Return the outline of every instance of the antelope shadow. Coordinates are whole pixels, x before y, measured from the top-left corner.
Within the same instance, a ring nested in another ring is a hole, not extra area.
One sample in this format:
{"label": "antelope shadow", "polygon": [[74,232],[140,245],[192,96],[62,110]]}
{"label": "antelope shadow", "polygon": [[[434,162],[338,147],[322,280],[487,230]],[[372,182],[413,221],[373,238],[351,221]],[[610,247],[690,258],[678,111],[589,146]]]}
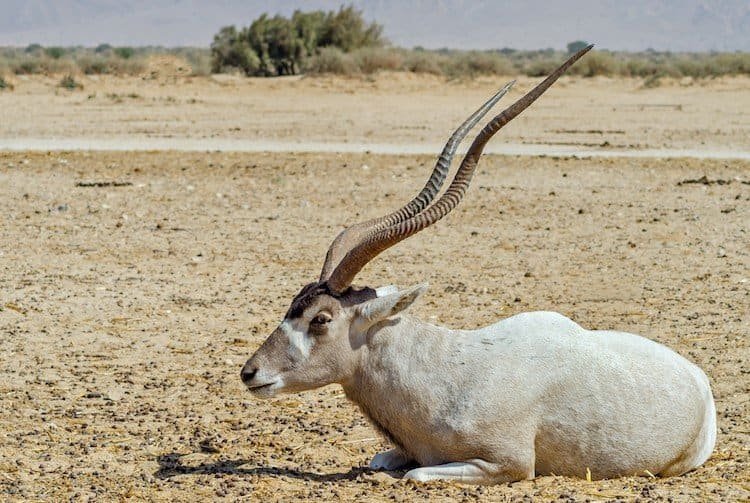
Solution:
{"label": "antelope shadow", "polygon": [[364,467],[352,467],[347,472],[324,474],[289,468],[266,466],[253,466],[254,462],[249,459],[222,459],[190,466],[183,464],[182,459],[185,455],[177,453],[170,453],[158,456],[157,460],[159,467],[154,476],[163,480],[182,475],[230,474],[244,476],[258,475],[263,476],[287,477],[317,482],[329,482],[345,480],[354,480],[364,474],[372,473],[371,469]]}

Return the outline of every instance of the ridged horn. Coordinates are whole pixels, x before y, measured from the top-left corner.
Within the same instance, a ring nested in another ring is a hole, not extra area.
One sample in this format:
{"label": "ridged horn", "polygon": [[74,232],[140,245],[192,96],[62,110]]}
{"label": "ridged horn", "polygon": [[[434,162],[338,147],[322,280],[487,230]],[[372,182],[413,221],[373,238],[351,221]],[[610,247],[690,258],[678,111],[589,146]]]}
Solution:
{"label": "ridged horn", "polygon": [[542,82],[513,104],[490,121],[481,131],[472,143],[446,192],[428,208],[409,218],[385,228],[363,234],[360,240],[344,257],[327,279],[328,288],[336,293],[346,289],[364,266],[380,253],[401,241],[437,222],[457,206],[465,194],[485,145],[500,129],[526,109],[548,89],[564,72],[594,46],[590,45],[572,56]]}
{"label": "ridged horn", "polygon": [[320,277],[321,282],[326,280],[345,255],[368,234],[382,230],[416,215],[429,205],[440,190],[449,170],[453,157],[458,146],[468,133],[504,95],[508,92],[516,81],[511,81],[502,88],[467,119],[450,137],[444,147],[429,178],[423,188],[414,198],[401,208],[387,215],[352,225],[343,230],[334,240],[328,249]]}

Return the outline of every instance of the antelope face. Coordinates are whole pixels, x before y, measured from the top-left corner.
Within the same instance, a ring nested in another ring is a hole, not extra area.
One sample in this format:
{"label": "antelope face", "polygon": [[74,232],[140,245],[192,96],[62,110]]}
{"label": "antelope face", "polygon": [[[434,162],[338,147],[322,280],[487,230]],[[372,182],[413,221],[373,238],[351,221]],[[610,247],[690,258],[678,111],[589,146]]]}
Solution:
{"label": "antelope face", "polygon": [[261,397],[270,397],[282,392],[296,392],[320,387],[343,379],[351,366],[351,361],[354,357],[349,333],[352,320],[356,318],[356,306],[376,297],[375,290],[368,288],[358,289],[350,288],[341,294],[332,293],[321,283],[312,283],[303,288],[293,301],[283,320],[241,370],[241,378],[250,391]]}
{"label": "antelope face", "polygon": [[386,287],[375,290],[368,288],[349,288],[341,294],[331,292],[325,283],[313,283],[305,287],[295,298],[281,323],[242,368],[241,379],[252,393],[260,397],[271,397],[282,392],[297,392],[316,388],[336,382],[342,383],[354,373],[358,360],[358,349],[364,344],[367,331],[375,324],[399,313],[405,309],[426,289],[426,285],[420,285],[399,292],[395,287]]}

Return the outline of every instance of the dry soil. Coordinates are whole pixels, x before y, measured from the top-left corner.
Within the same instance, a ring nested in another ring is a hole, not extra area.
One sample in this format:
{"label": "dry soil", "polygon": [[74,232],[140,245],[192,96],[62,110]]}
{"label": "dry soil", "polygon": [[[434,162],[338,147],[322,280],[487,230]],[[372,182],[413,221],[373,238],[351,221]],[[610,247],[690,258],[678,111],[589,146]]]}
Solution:
{"label": "dry soil", "polygon": [[[466,501],[613,500],[737,501],[750,499],[750,348],[750,162],[741,160],[655,159],[574,159],[562,157],[485,156],[463,204],[440,223],[383,254],[363,271],[357,282],[369,285],[431,283],[430,290],[411,311],[425,320],[454,327],[477,327],[525,310],[557,310],[589,328],[611,328],[641,333],[673,348],[702,367],[710,378],[718,405],[718,447],[704,467],[682,477],[654,480],[649,475],[597,482],[555,477],[489,487],[403,482],[396,473],[374,473],[365,468],[373,454],[388,447],[336,386],[266,401],[253,399],[239,381],[239,368],[278,323],[295,291],[317,276],[328,243],[345,224],[387,212],[415,194],[431,168],[433,156],[353,154],[122,152],[0,152],[0,500],[151,501],[345,499],[368,501]],[[130,135],[134,129],[198,136],[259,134],[278,138],[339,136],[353,142],[442,137],[488,92],[481,82],[449,83],[401,76],[374,92],[407,108],[397,118],[361,101],[356,91],[333,99],[331,89],[367,89],[373,82],[345,80],[153,82],[125,81],[71,95],[41,81],[18,82],[14,93],[1,93],[0,137],[40,138],[72,131],[75,137]],[[750,102],[747,80],[641,90],[632,82],[568,80],[546,104],[528,112],[506,136],[550,143],[565,138],[676,146],[701,142],[714,147],[746,148],[750,113],[717,99],[709,105],[687,95],[730,96],[738,103]],[[303,107],[322,106],[318,92],[330,97],[331,114],[310,120]],[[643,117],[631,102],[672,104]],[[263,102],[262,113],[245,115],[227,105],[235,98],[248,110]],[[203,102],[187,103],[190,86],[203,86]],[[134,88],[138,98],[108,98]],[[179,96],[177,104],[161,103],[160,95]],[[557,133],[565,127],[594,133]]]}

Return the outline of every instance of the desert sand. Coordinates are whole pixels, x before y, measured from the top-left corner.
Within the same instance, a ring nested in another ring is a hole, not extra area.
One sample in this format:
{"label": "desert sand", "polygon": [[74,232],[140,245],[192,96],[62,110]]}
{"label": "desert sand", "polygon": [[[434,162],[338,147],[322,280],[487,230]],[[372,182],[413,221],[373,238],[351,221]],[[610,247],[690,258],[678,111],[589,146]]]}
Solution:
{"label": "desert sand", "polygon": [[[278,323],[295,292],[318,275],[327,246],[342,226],[390,211],[415,194],[430,171],[436,155],[323,152],[47,151],[0,151],[0,500],[161,501],[344,499],[366,501],[601,501],[738,501],[750,499],[750,160],[679,157],[601,157],[586,159],[555,155],[490,155],[483,157],[465,201],[445,220],[381,255],[361,272],[358,284],[407,286],[428,280],[431,288],[410,311],[425,320],[454,327],[478,327],[522,311],[555,309],[588,328],[611,328],[639,333],[666,344],[702,367],[710,377],[717,404],[719,429],[716,449],[706,465],[682,477],[663,479],[641,476],[594,482],[553,476],[489,487],[401,482],[401,472],[376,473],[365,468],[373,454],[388,447],[337,386],[260,402],[239,382],[240,367]],[[14,81],[15,91],[0,93],[0,140],[98,139],[114,142],[139,139],[220,140],[440,146],[448,133],[499,84],[489,79],[461,82],[394,74],[365,79],[268,79],[158,77],[152,79],[82,78],[83,91],[59,90],[53,77]],[[635,81],[567,78],[492,141],[497,144],[541,145],[619,151],[668,148],[739,152],[750,151],[750,79],[668,83],[652,90]],[[523,78],[512,97],[529,88],[535,80]]]}

